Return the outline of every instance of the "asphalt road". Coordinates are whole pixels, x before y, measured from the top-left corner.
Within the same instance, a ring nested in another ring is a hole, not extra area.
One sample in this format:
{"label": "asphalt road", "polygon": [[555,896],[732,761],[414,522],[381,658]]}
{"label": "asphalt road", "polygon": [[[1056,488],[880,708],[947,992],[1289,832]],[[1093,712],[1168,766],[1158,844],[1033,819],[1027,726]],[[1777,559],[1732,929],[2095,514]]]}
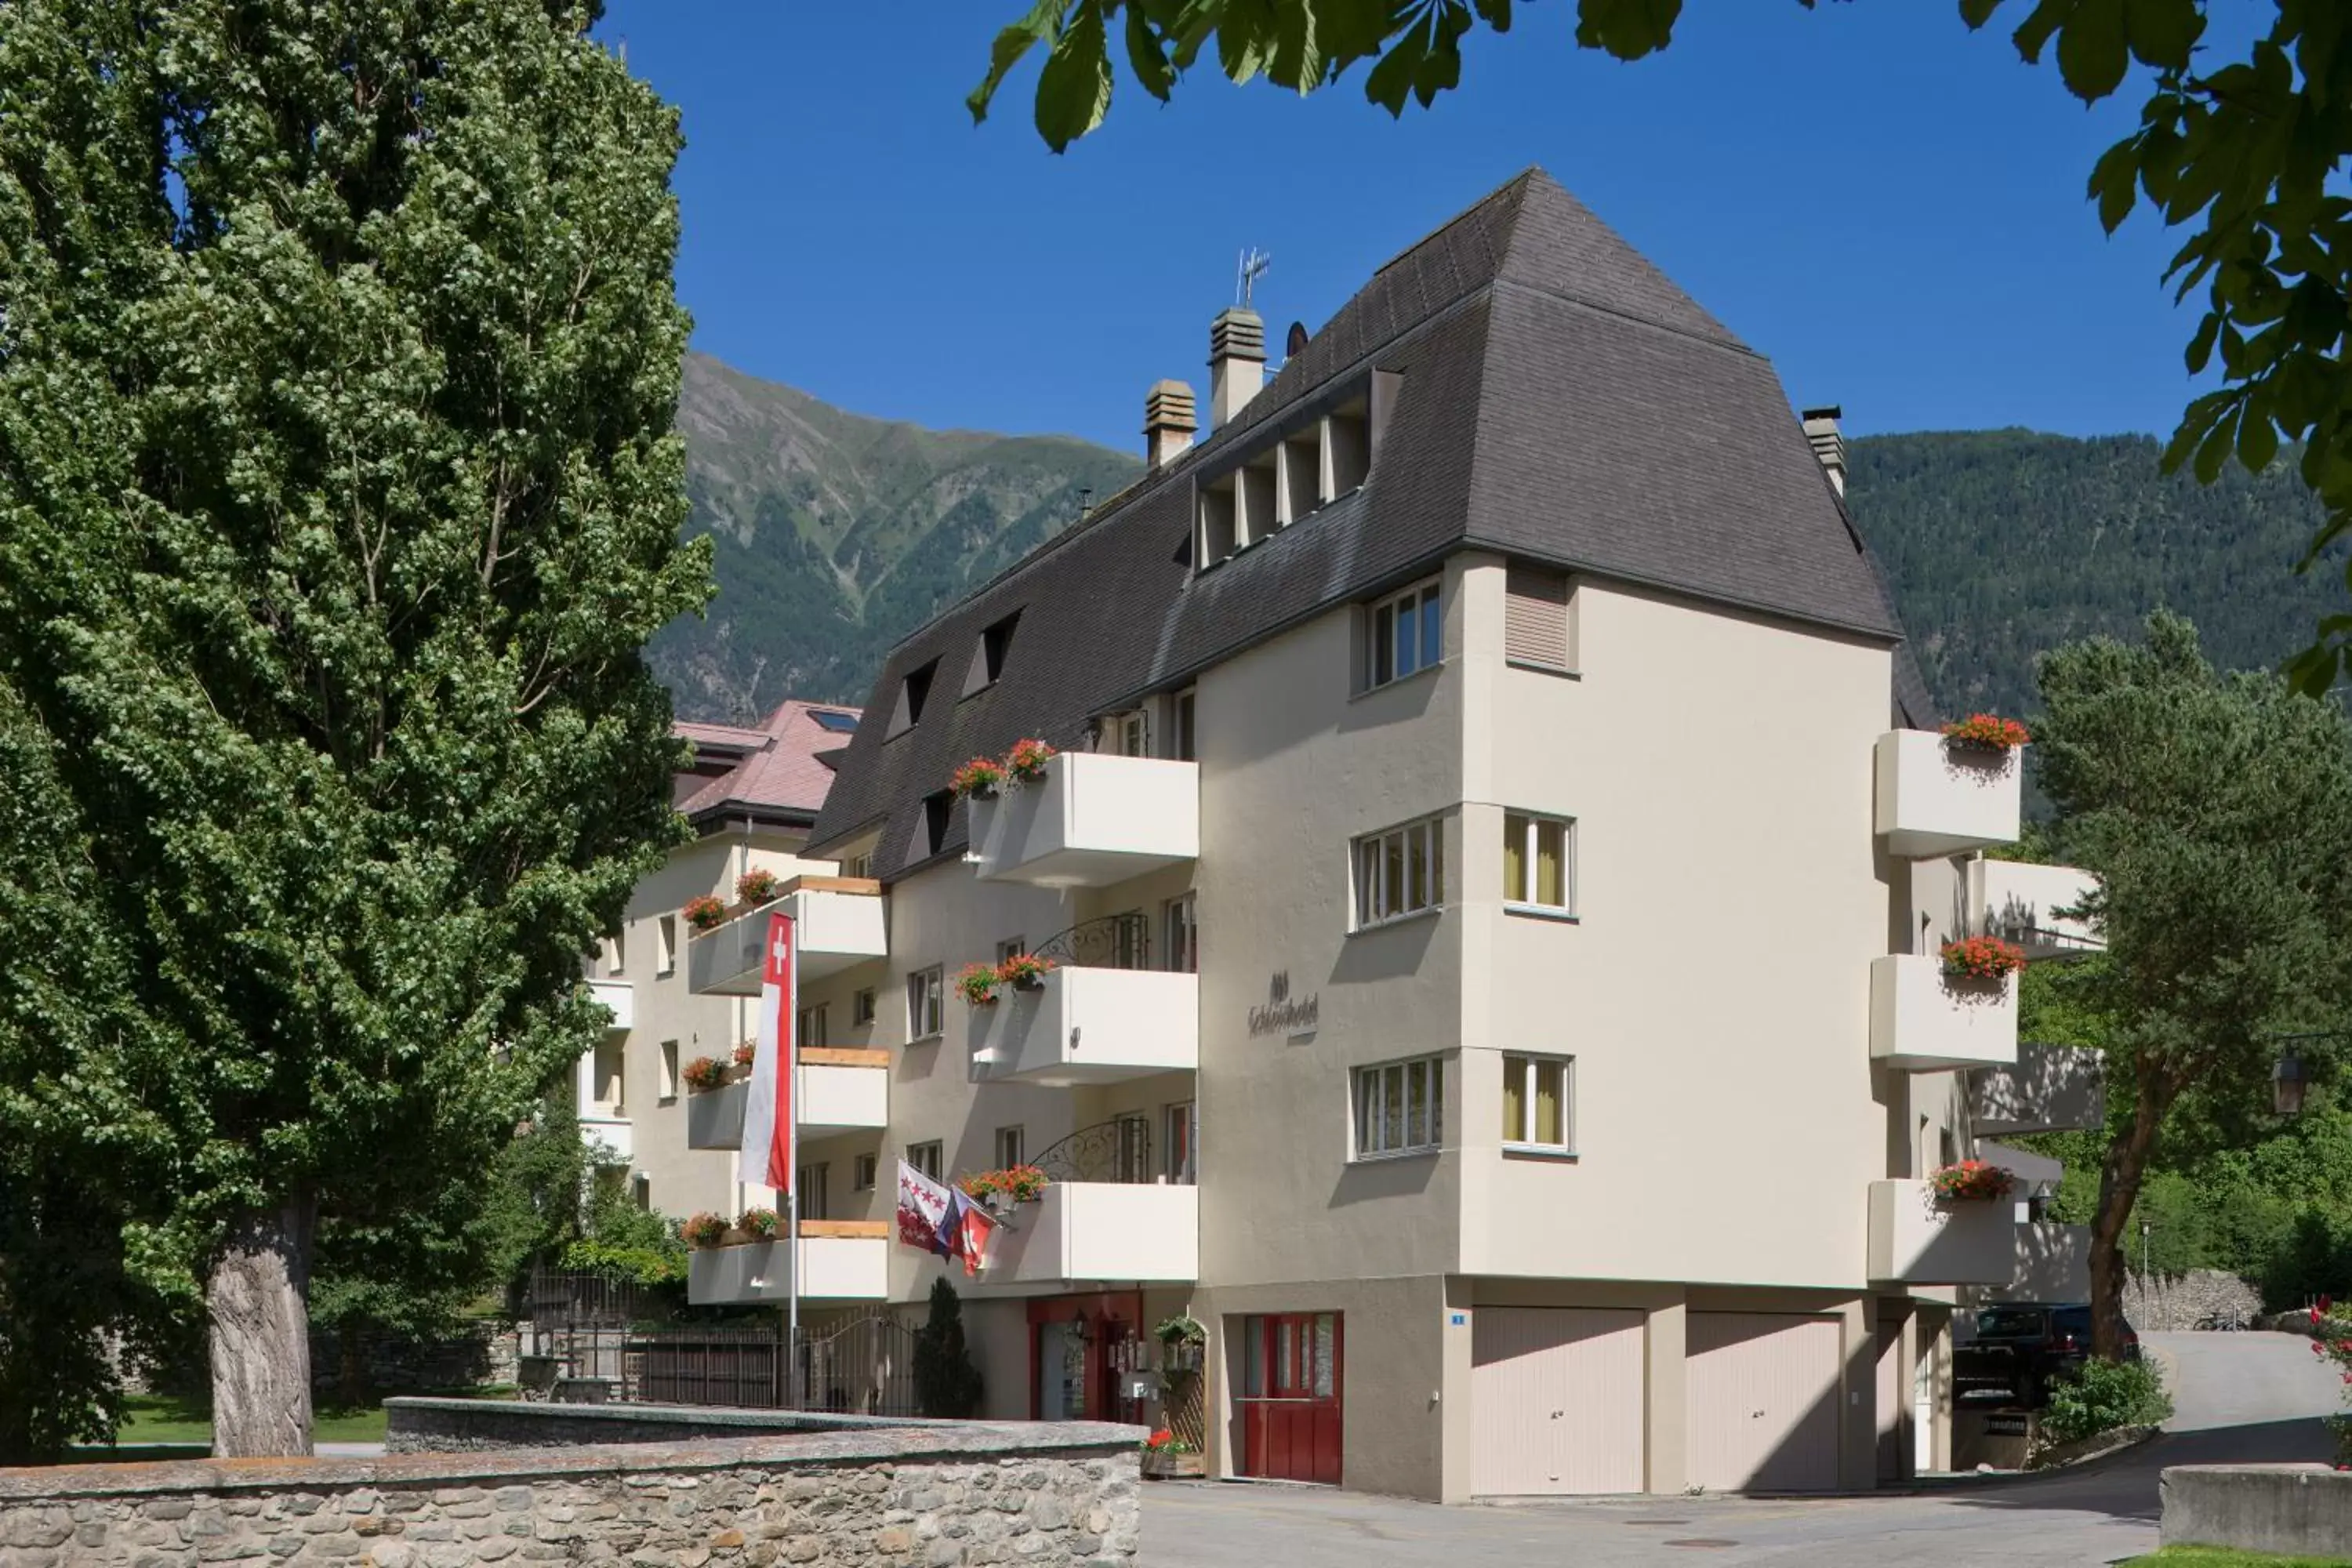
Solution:
{"label": "asphalt road", "polygon": [[1815,1568],[1951,1568],[1980,1563],[2011,1568],[2087,1568],[2155,1550],[2158,1470],[2170,1464],[2327,1459],[2333,1443],[2316,1418],[2338,1409],[2339,1378],[2295,1335],[2148,1332],[2143,1342],[2167,1363],[2178,1414],[2153,1443],[2074,1474],[1978,1481],[1910,1494],[1807,1500],[1659,1498],[1453,1509],[1323,1489],[1252,1485],[1160,1483],[1146,1489],[1142,1563],[1151,1568],[1522,1568],[1532,1563],[1596,1568],[1664,1563],[1774,1563]]}

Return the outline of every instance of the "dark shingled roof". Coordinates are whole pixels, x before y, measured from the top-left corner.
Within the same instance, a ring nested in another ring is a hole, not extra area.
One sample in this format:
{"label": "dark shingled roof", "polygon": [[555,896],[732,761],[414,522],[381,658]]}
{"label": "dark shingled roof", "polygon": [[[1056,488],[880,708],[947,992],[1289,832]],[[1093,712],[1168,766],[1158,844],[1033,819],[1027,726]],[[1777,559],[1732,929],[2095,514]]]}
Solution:
{"label": "dark shingled roof", "polygon": [[[896,877],[923,860],[919,803],[966,757],[1000,752],[1024,734],[1076,744],[1088,719],[1163,689],[1298,621],[1402,579],[1464,548],[1481,548],[1895,643],[1902,632],[1879,574],[1813,455],[1770,367],[1540,170],[1528,170],[1380,269],[1233,421],[899,643],[878,679],[866,711],[887,718],[906,675],[937,660],[929,704],[911,732],[885,741],[885,723],[864,724],[843,757],[811,842],[821,848],[879,826],[876,871]],[[1347,395],[1373,369],[1402,374],[1373,471],[1364,487],[1217,568],[1194,576],[1189,564],[1195,482]],[[1028,604],[1051,609],[1021,616],[1000,679],[985,695],[957,701],[982,629]],[[1908,654],[1898,652],[1895,701],[1917,721],[1928,711]],[[959,808],[942,852],[965,841]]]}

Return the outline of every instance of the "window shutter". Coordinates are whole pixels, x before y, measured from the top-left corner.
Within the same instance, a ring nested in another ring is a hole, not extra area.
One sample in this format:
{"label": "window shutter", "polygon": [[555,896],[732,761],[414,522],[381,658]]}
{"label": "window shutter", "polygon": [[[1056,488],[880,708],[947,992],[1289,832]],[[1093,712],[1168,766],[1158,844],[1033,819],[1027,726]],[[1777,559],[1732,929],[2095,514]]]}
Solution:
{"label": "window shutter", "polygon": [[1513,564],[1507,569],[1505,637],[1506,657],[1508,661],[1559,669],[1570,668],[1568,616],[1569,587],[1567,574]]}

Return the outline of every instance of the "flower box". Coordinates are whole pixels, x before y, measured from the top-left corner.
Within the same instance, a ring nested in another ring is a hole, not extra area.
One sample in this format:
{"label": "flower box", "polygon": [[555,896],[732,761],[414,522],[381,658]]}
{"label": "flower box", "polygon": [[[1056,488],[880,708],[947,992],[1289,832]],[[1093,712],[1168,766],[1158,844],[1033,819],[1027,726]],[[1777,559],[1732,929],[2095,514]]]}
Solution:
{"label": "flower box", "polygon": [[958,796],[972,799],[994,799],[1007,778],[1003,764],[992,759],[977,756],[955,770],[950,780],[950,790]]}
{"label": "flower box", "polygon": [[1947,722],[1940,729],[1948,745],[1985,751],[2010,752],[2029,743],[2031,737],[2026,726],[2015,721],[1979,711],[1962,721]]}
{"label": "flower box", "polygon": [[997,966],[996,974],[999,981],[1015,989],[1027,992],[1034,992],[1043,989],[1045,975],[1057,966],[1054,960],[1024,953],[1008,957]]}
{"label": "flower box", "polygon": [[1205,1455],[1191,1452],[1147,1451],[1140,1456],[1140,1473],[1146,1479],[1206,1479]]}
{"label": "flower box", "polygon": [[1046,764],[1056,753],[1055,749],[1041,740],[1032,738],[1020,741],[1008,752],[1003,763],[1003,769],[1009,782],[1015,784],[1034,784],[1045,777]]}
{"label": "flower box", "polygon": [[680,1076],[691,1092],[705,1092],[723,1087],[729,1079],[730,1070],[728,1065],[714,1058],[704,1057],[692,1059],[681,1069]]}
{"label": "flower box", "polygon": [[1977,936],[1942,944],[1940,951],[1942,972],[1948,981],[2000,982],[2026,967],[2027,958],[2022,947],[1993,936]]}
{"label": "flower box", "polygon": [[727,922],[727,910],[725,904],[714,895],[698,895],[686,901],[681,910],[688,925],[695,933],[708,933]]}
{"label": "flower box", "polygon": [[1945,1205],[1962,1203],[1993,1203],[2008,1199],[2016,1186],[2016,1178],[2010,1170],[1978,1160],[1969,1160],[1937,1169],[1930,1174],[1929,1183],[1937,1202]]}
{"label": "flower box", "polygon": [[1003,981],[1001,967],[975,963],[965,966],[955,977],[954,987],[968,1005],[978,1006],[993,1005],[997,999],[996,993]]}

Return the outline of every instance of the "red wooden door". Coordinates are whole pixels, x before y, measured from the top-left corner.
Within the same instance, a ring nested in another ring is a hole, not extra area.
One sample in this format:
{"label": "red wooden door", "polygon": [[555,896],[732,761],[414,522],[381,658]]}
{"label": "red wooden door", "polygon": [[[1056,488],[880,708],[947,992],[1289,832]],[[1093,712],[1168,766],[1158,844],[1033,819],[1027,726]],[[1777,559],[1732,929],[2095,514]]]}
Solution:
{"label": "red wooden door", "polygon": [[1339,1485],[1341,1474],[1343,1327],[1341,1313],[1298,1313],[1253,1316],[1245,1320],[1244,1393],[1239,1397],[1244,1430],[1242,1473],[1255,1477]]}

